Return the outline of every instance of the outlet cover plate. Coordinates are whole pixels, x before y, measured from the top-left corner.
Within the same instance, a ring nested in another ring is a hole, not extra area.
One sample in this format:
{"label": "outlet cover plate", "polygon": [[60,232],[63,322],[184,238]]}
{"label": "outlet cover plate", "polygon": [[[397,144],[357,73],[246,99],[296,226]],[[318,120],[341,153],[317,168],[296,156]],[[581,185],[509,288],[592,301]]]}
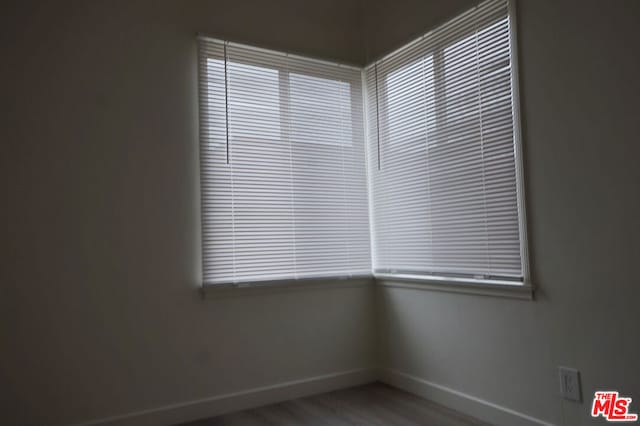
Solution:
{"label": "outlet cover plate", "polygon": [[581,396],[580,375],[577,369],[565,367],[558,367],[558,371],[559,375],[561,392],[562,397],[568,400],[579,402],[581,401]]}

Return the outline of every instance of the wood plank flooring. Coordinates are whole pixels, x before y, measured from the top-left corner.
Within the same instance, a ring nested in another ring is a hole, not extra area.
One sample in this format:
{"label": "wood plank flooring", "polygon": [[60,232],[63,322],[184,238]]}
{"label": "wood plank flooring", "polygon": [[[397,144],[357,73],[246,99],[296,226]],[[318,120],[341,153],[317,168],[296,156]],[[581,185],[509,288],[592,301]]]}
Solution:
{"label": "wood plank flooring", "polygon": [[388,425],[399,426],[426,425],[441,426],[465,426],[486,424],[460,413],[411,394],[380,383],[376,383],[294,400],[184,424],[183,426],[339,426],[384,426]]}

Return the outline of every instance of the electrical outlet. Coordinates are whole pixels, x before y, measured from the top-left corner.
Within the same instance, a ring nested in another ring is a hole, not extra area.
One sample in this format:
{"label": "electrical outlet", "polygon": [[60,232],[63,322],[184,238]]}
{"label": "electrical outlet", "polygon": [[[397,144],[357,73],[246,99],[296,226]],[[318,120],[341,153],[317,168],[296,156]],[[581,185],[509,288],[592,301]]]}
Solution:
{"label": "electrical outlet", "polygon": [[580,376],[579,371],[575,369],[566,367],[558,367],[559,377],[560,381],[561,393],[562,397],[568,400],[579,402],[581,401]]}

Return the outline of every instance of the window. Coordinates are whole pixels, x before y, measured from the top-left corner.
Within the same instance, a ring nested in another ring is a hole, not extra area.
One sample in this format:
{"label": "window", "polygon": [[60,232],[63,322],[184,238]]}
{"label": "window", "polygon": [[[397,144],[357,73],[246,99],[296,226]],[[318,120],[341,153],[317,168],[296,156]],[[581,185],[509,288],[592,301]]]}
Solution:
{"label": "window", "polygon": [[371,275],[364,136],[361,70],[205,38],[199,38],[201,179],[204,283],[210,285],[327,277]]}
{"label": "window", "polygon": [[373,268],[377,276],[444,279],[474,283],[527,284],[527,269],[518,118],[514,63],[512,21],[507,0],[489,0],[366,68],[367,94],[368,154],[373,236]]}
{"label": "window", "polygon": [[204,285],[239,284],[321,278],[365,276],[475,285],[529,289],[519,129],[512,4],[507,0],[488,0],[364,69],[341,65],[205,38],[199,38],[201,173]]}

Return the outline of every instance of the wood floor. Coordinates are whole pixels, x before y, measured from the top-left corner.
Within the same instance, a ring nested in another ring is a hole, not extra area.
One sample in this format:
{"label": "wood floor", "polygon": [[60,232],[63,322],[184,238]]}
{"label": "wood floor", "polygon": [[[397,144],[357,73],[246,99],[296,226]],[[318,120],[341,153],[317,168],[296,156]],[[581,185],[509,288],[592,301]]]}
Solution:
{"label": "wood floor", "polygon": [[183,426],[292,426],[296,425],[325,426],[366,426],[386,425],[401,426],[418,425],[451,426],[485,425],[484,423],[409,393],[378,383],[357,387],[299,399],[184,424]]}

